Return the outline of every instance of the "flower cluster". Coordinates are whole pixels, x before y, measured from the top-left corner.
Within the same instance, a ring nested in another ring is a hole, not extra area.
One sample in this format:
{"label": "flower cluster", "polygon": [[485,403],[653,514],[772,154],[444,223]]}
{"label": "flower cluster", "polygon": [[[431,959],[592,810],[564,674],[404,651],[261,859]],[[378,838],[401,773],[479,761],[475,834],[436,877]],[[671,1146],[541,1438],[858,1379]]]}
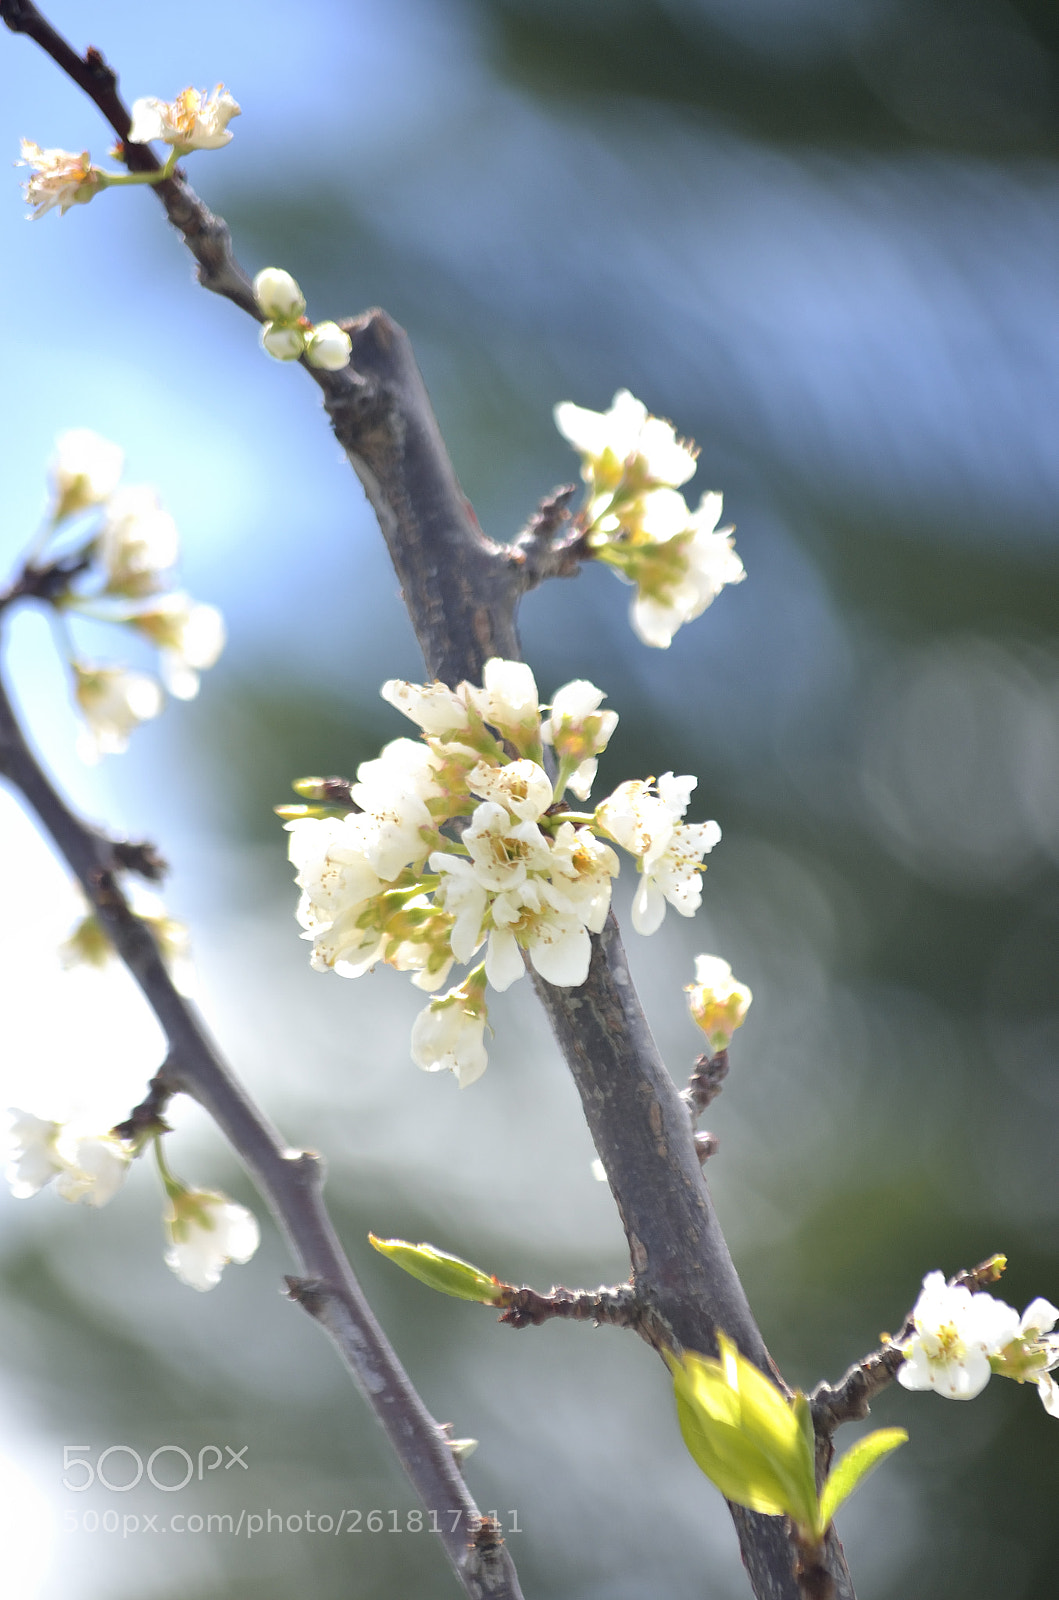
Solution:
{"label": "flower cluster", "polygon": [[[700,905],[703,857],[721,837],[716,823],[686,824],[681,820],[697,780],[668,773],[654,782],[626,782],[592,811],[572,811],[563,797],[567,788],[584,799],[618,718],[599,709],[603,692],[581,680],[558,690],[544,719],[532,671],[523,663],[494,659],[485,664],[482,687],[389,681],[382,696],[420,727],[421,741],[399,738],[359,768],[347,810],[329,804],[279,808],[289,820],[290,855],[302,893],[298,913],[315,967],[357,977],[380,961],[414,974],[413,983],[431,994],[440,989],[455,963],[468,964],[484,949],[484,957],[459,986],[433,999],[413,1029],[413,1058],[428,1071],[448,1067],[466,1085],[484,1071],[485,984],[504,991],[523,974],[525,956],[545,980],[560,986],[580,986],[588,976],[592,934],[603,929],[620,863],[612,842],[635,857],[641,877],[633,912],[634,926],[644,934],[658,929],[668,904],[687,917]],[[305,779],[295,787],[308,798],[328,798],[328,784]],[[554,783],[543,768],[545,743],[553,747],[559,768]]]}
{"label": "flower cluster", "polygon": [[1043,1298],[1033,1300],[1021,1317],[1015,1309],[985,1292],[972,1292],[965,1286],[948,1284],[940,1271],[928,1273],[912,1314],[914,1333],[903,1347],[906,1360],[898,1371],[899,1382],[909,1390],[933,1389],[952,1399],[970,1399],[980,1393],[994,1373],[1021,1382],[1034,1381],[1047,1413],[1059,1418],[1059,1385],[1051,1374],[1059,1364],[1059,1334],[1051,1333],[1059,1316],[1059,1309]]}
{"label": "flower cluster", "polygon": [[[52,506],[44,529],[43,548],[31,560],[36,572],[45,570],[45,555],[55,581],[48,582],[47,597],[63,615],[76,614],[125,626],[157,648],[160,677],[171,696],[190,699],[198,692],[200,672],[214,664],[224,646],[224,622],[215,607],[199,603],[173,585],[173,568],[179,556],[179,538],[174,519],[163,509],[153,488],[121,485],[122,450],[85,428],[60,435],[51,467]],[[87,760],[126,749],[131,730],[161,711],[163,690],[153,677],[124,668],[82,661],[70,654],[75,698],[87,725],[80,749]],[[72,534],[70,523],[87,512],[95,514],[95,524]]]}
{"label": "flower cluster", "polygon": [[332,320],[313,325],[305,315],[306,300],[295,279],[282,268],[265,268],[255,276],[253,287],[255,300],[266,319],[261,332],[261,344],[266,353],[279,361],[294,361],[304,355],[311,366],[326,370],[340,370],[349,364],[352,347],[350,336]]}
{"label": "flower cluster", "polygon": [[607,413],[595,413],[566,401],[555,408],[556,425],[582,457],[582,475],[589,489],[580,517],[589,551],[637,589],[630,613],[633,628],[646,645],[668,648],[677,629],[705,611],[724,586],[742,581],[746,572],[733,546],[732,527],[718,528],[723,502],[719,493],[705,493],[693,513],[678,490],[694,474],[697,450],[691,444],[678,439],[671,424],[647,414],[646,407],[626,391],[619,391]]}
{"label": "flower cluster", "polygon": [[45,1119],[17,1108],[9,1112],[9,1157],[5,1175],[15,1198],[30,1198],[50,1184],[64,1200],[99,1208],[110,1201],[124,1182],[132,1162],[148,1142],[153,1142],[166,1197],[162,1221],[166,1239],[165,1262],[183,1283],[202,1291],[216,1285],[227,1262],[246,1263],[256,1251],[261,1236],[257,1222],[251,1212],[216,1191],[189,1189],[168,1170],[157,1131],[131,1141],[117,1136],[126,1129],[104,1134]]}
{"label": "flower cluster", "polygon": [[79,154],[56,148],[44,149],[31,140],[21,140],[21,164],[31,169],[31,176],[22,187],[34,221],[57,206],[63,215],[73,204],[86,204],[104,188],[157,183],[171,175],[179,158],[193,151],[219,149],[231,141],[232,134],[227,125],[241,110],[235,100],[219,85],[208,95],[188,87],[171,104],[151,97],[134,101],[128,143],[145,144],[156,139],[171,146],[171,155],[163,167],[153,172],[111,173],[92,164],[88,151]]}

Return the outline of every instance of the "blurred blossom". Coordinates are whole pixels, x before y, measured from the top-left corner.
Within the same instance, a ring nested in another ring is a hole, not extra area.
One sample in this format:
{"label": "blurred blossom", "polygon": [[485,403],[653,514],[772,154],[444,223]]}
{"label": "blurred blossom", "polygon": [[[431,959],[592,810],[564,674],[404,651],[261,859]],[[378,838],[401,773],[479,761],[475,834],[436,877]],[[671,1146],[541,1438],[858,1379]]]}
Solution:
{"label": "blurred blossom", "polygon": [[143,674],[116,667],[92,666],[74,663],[75,697],[86,722],[78,743],[79,752],[85,761],[93,764],[103,755],[123,752],[127,747],[130,734],[142,722],[158,715],[162,707],[162,692],[155,681]]}
{"label": "blurred blossom", "polygon": [[136,613],[131,624],[159,648],[159,669],[166,688],[175,698],[192,699],[198,694],[200,672],[214,665],[222,652],[225,641],[225,625],[220,611],[212,605],[193,601],[186,593],[174,592],[163,595],[149,608]]}
{"label": "blurred blossom", "polygon": [[148,486],[127,486],[116,489],[107,501],[105,519],[97,543],[97,552],[106,580],[105,593],[137,599],[154,594],[166,586],[168,570],[175,565],[179,555],[179,534],[173,517],[162,508],[156,491]]}
{"label": "blurred blossom", "polygon": [[87,150],[79,154],[60,149],[43,149],[32,141],[22,139],[21,144],[22,160],[17,164],[29,166],[33,173],[23,186],[26,201],[33,206],[32,219],[37,220],[57,205],[64,214],[72,205],[88,203],[100,189],[100,174],[92,165]]}
{"label": "blurred blossom", "polygon": [[229,1263],[245,1264],[253,1256],[260,1242],[260,1228],[253,1214],[221,1193],[186,1189],[175,1185],[167,1201],[163,1221],[168,1242],[165,1255],[166,1264],[181,1282],[200,1291],[207,1291],[219,1283],[223,1267]]}
{"label": "blurred blossom", "polygon": [[85,427],[65,431],[56,438],[55,452],[49,467],[49,474],[55,505],[52,513],[56,523],[87,508],[105,503],[117,488],[124,466],[124,453],[121,448]]}

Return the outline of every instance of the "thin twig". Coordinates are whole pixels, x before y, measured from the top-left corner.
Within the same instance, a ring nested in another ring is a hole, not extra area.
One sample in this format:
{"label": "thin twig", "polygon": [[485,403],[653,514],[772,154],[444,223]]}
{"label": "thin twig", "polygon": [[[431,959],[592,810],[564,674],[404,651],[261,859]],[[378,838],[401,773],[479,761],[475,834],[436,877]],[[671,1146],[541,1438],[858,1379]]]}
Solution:
{"label": "thin twig", "polygon": [[712,1057],[705,1052],[697,1058],[695,1066],[681,1097],[688,1106],[693,1121],[697,1120],[719,1094],[729,1069],[728,1049],[720,1049]]}
{"label": "thin twig", "polygon": [[604,1287],[594,1290],[571,1290],[558,1285],[544,1295],[527,1286],[515,1287],[505,1285],[505,1298],[499,1302],[504,1307],[498,1320],[517,1329],[541,1325],[545,1322],[557,1319],[592,1322],[597,1326],[605,1325],[630,1328],[643,1332],[643,1311],[631,1286]]}
{"label": "thin twig", "polygon": [[575,576],[590,552],[586,548],[583,517],[572,517],[569,506],[576,492],[576,485],[565,485],[553,491],[543,499],[524,529],[517,535],[511,546],[512,557],[521,563],[524,587],[527,591],[549,579]]}
{"label": "thin twig", "polygon": [[[5,689],[0,680],[0,773],[27,802],[78,878],[107,935],[139,985],[165,1032],[170,1052],[146,1099],[128,1121],[141,1127],[160,1115],[169,1098],[182,1091],[202,1104],[239,1155],[285,1237],[302,1275],[316,1284],[319,1292],[311,1312],[331,1336],[345,1365],[383,1427],[424,1507],[438,1512],[439,1537],[460,1582],[471,1600],[519,1600],[521,1592],[512,1562],[505,1551],[495,1564],[500,1577],[489,1590],[471,1562],[464,1530],[481,1518],[442,1430],[427,1411],[370,1310],[337,1237],[323,1201],[324,1164],[315,1153],[291,1150],[242,1088],[191,1004],[174,988],[148,925],[131,911],[115,874],[121,865],[111,841],[77,817],[57,793],[25,741]],[[456,1530],[442,1512],[462,1511]]]}
{"label": "thin twig", "polygon": [[864,1419],[869,1415],[871,1403],[893,1380],[906,1359],[898,1343],[908,1336],[909,1324],[907,1320],[894,1343],[888,1343],[851,1366],[836,1386],[822,1382],[815,1387],[810,1396],[814,1425],[818,1436],[830,1437],[841,1423]]}

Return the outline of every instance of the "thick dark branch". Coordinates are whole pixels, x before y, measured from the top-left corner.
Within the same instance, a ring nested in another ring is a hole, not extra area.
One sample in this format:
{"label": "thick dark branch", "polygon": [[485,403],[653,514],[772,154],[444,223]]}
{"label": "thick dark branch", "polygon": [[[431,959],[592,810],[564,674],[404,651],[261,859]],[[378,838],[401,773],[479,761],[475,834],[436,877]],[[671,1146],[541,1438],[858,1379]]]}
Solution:
{"label": "thick dark branch", "polygon": [[[372,1313],[340,1245],[323,1200],[324,1164],[317,1155],[291,1150],[242,1089],[191,1004],[174,988],[147,924],[131,912],[114,873],[123,865],[109,839],[74,815],[49,782],[24,739],[4,687],[0,681],[0,774],[24,798],[80,881],[104,929],[153,1009],[169,1041],[169,1054],[148,1095],[128,1121],[140,1131],[160,1117],[169,1098],[180,1091],[189,1094],[208,1111],[242,1160],[285,1236],[302,1275],[319,1286],[312,1313],[330,1334],[348,1371],[384,1429],[424,1506],[437,1511],[441,1541],[465,1591],[473,1600],[520,1599],[520,1589],[510,1558],[503,1552],[495,1564],[500,1576],[490,1589],[471,1561],[465,1530],[481,1520],[444,1433],[424,1407]],[[459,1508],[464,1514],[456,1531],[441,1513]]]}

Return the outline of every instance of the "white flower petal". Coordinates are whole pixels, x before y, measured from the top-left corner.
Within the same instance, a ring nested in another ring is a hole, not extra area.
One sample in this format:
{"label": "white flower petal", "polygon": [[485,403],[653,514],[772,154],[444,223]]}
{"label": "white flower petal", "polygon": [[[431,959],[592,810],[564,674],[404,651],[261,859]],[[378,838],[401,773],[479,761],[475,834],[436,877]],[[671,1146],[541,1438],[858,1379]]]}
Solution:
{"label": "white flower petal", "polygon": [[588,930],[584,925],[572,922],[556,934],[549,928],[549,936],[538,937],[529,944],[530,957],[537,972],[550,983],[562,987],[578,986],[584,983],[587,977],[591,956],[591,945]]}
{"label": "white flower petal", "polygon": [[652,935],[661,925],[666,911],[666,899],[652,879],[644,874],[640,880],[632,906],[632,920],[635,930],[642,935]]}
{"label": "white flower petal", "polygon": [[499,992],[504,991],[524,974],[524,964],[518,944],[513,934],[506,929],[498,928],[491,933],[488,941],[485,967],[487,979],[491,986]]}

